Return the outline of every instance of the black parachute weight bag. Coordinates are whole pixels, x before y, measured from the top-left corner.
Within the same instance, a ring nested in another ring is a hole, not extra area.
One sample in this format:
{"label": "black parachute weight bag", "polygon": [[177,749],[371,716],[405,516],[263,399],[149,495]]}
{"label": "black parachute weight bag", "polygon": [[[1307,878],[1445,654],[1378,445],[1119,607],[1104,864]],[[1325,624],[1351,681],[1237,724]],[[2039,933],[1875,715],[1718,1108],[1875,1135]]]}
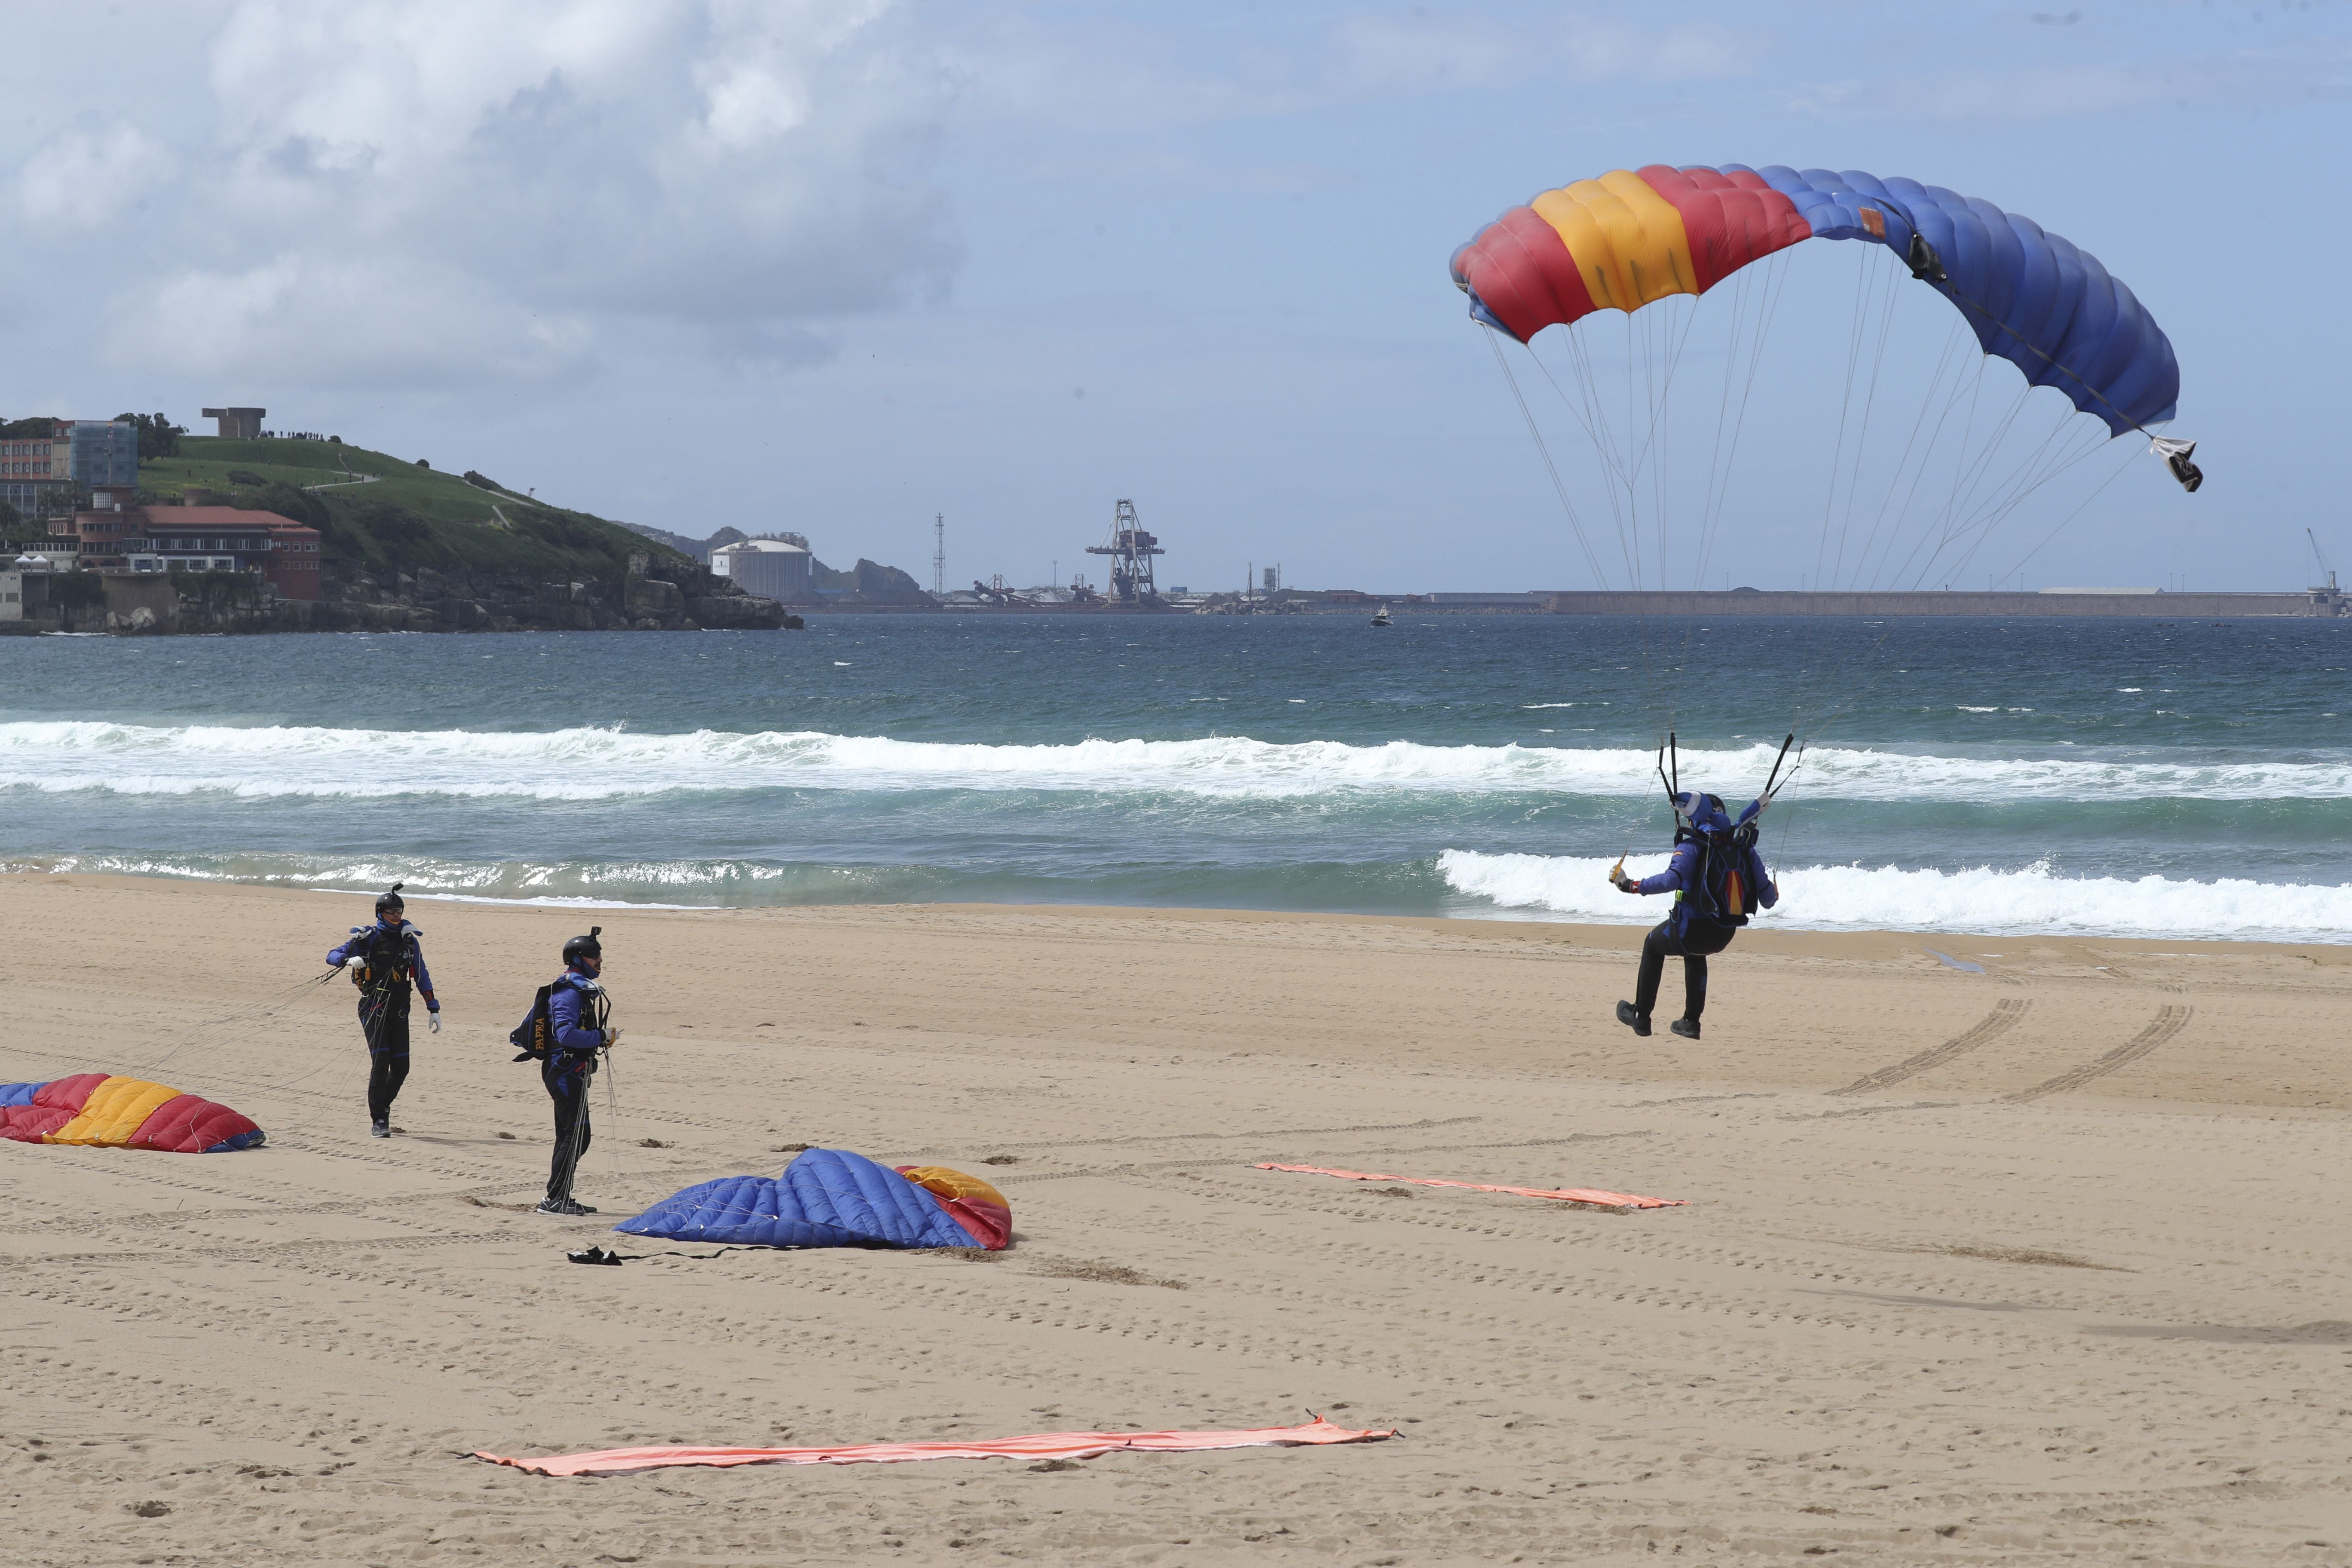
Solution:
{"label": "black parachute weight bag", "polygon": [[551,1047],[551,1026],[550,1013],[550,999],[553,987],[552,983],[538,987],[530,1014],[524,1021],[509,1033],[509,1043],[520,1053],[513,1059],[517,1062],[547,1059]]}

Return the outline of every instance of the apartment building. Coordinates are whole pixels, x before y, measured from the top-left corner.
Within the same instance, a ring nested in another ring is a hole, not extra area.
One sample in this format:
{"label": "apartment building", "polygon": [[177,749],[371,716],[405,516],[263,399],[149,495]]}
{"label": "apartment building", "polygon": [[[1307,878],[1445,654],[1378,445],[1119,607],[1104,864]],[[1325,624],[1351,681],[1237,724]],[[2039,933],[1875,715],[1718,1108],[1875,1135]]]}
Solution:
{"label": "apartment building", "polygon": [[0,437],[0,499],[26,516],[41,516],[61,491],[75,491],[100,485],[136,485],[138,453],[137,428],[127,422],[48,419],[47,432]]}

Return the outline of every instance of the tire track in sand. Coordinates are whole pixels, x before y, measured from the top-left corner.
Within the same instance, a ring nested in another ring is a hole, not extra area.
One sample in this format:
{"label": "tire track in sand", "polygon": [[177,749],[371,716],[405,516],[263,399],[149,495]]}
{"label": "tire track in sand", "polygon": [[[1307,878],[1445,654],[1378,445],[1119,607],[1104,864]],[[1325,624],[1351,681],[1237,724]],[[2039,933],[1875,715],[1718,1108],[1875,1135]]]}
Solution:
{"label": "tire track in sand", "polygon": [[2033,1087],[2003,1097],[2006,1103],[2026,1103],[2052,1094],[2072,1090],[2142,1058],[2179,1033],[2194,1014],[2191,1006],[2168,1005],[2161,1007],[2156,1017],[2134,1038],[2086,1063]]}
{"label": "tire track in sand", "polygon": [[2018,1024],[2032,1005],[2028,1000],[2003,997],[1985,1017],[1961,1034],[1895,1064],[1874,1070],[1842,1088],[1827,1091],[1833,1095],[1849,1095],[1881,1090],[1973,1051]]}

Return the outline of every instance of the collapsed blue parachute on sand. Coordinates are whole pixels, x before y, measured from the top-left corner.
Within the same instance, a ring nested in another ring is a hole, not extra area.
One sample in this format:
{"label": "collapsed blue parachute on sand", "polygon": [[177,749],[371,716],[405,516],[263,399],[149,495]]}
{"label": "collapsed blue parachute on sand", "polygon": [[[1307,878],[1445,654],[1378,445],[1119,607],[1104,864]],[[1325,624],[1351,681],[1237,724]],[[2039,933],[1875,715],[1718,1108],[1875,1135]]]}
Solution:
{"label": "collapsed blue parachute on sand", "polygon": [[1002,1249],[1010,1240],[1009,1205],[990,1184],[944,1167],[890,1168],[848,1151],[812,1148],[797,1155],[778,1177],[727,1176],[685,1189],[614,1228],[621,1233],[690,1242],[794,1247],[863,1246]]}

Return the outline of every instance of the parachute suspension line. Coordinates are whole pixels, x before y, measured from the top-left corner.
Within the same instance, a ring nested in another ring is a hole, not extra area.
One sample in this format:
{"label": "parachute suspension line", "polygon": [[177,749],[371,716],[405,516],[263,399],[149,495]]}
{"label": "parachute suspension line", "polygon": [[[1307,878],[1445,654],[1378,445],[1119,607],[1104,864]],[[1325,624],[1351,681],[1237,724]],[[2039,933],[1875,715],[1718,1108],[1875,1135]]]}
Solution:
{"label": "parachute suspension line", "polygon": [[1496,342],[1494,329],[1482,327],[1490,347],[1520,410],[1560,503],[1598,586],[1607,587],[1606,578],[1537,423],[1504,354]]}
{"label": "parachute suspension line", "polygon": [[[1949,414],[1958,398],[1958,376],[1954,391],[1944,397],[1942,408],[1932,429],[1927,426],[1927,416],[1934,410],[1947,374],[1954,368],[1954,351],[1965,328],[1956,321],[1936,363],[1918,414],[1892,473],[1857,559],[1856,581],[1874,590],[1884,587],[1884,572],[1894,545],[1891,534],[1883,552],[1878,546],[1898,489],[1907,469],[1913,475],[1903,506],[1893,517],[1898,531],[1908,512]],[[1923,450],[1918,442],[1924,429],[1928,432],[1928,442]],[[1913,452],[1919,453],[1916,470],[1910,468]],[[1870,563],[1874,552],[1879,558],[1875,570]]]}
{"label": "parachute suspension line", "polygon": [[1853,324],[1851,329],[1844,385],[1835,446],[1829,468],[1830,486],[1825,503],[1813,579],[1816,589],[1827,587],[1821,576],[1831,523],[1834,510],[1837,476],[1843,468],[1846,430],[1851,409],[1853,388],[1864,335],[1864,304],[1869,279],[1866,256],[1858,254]]}
{"label": "parachute suspension line", "polygon": [[1608,420],[1604,400],[1583,339],[1571,326],[1566,333],[1571,364],[1585,407],[1579,416],[1601,458],[1612,521],[1617,530],[1620,556],[1626,568],[1629,588],[1640,588],[1638,568],[1626,537],[1632,524],[1625,513],[1622,492],[1632,486]]}
{"label": "parachute suspension line", "polygon": [[1981,461],[1976,466],[1964,490],[1957,491],[1945,514],[1942,537],[1921,572],[1934,570],[1946,551],[1959,545],[1962,552],[1948,570],[1965,571],[1991,529],[2032,492],[2080,458],[2062,462],[2049,456],[2052,447],[2074,428],[2065,422],[2046,434],[2015,466],[1988,487],[1987,479],[1993,469],[1994,460],[2033,389],[2027,385],[1989,444]]}
{"label": "parachute suspension line", "polygon": [[[1979,363],[1979,396],[1972,399],[1969,425],[1963,436],[1961,464],[1933,520],[1933,545],[1912,581],[1925,582],[1958,536],[1975,496],[2009,432],[2024,409],[2032,388],[2024,385],[2018,390],[2005,413],[1994,422],[1990,434],[1979,445],[1975,433],[1975,418],[1980,398],[1984,363]],[[1930,536],[1925,532],[1914,553],[1927,547]]]}
{"label": "parachute suspension line", "polygon": [[[1920,490],[1955,412],[1965,398],[1969,407],[1963,429],[1973,428],[1974,406],[1980,391],[1984,363],[1981,354],[1971,356],[1968,352],[1975,343],[1961,323],[1955,323],[1954,342],[1959,349],[1953,388],[1941,411],[1895,520],[1896,531],[1890,534],[1872,578],[1874,586],[1893,588],[1899,585],[1925,541],[1923,535],[1904,556],[1899,565],[1894,559],[1894,551],[1918,501]],[[1964,433],[1956,451],[1953,465],[1956,473],[1966,465],[1968,442]],[[1974,357],[1977,374],[1969,374],[1968,363]],[[1921,565],[1923,574],[1932,563]]]}
{"label": "parachute suspension line", "polygon": [[1890,284],[1885,288],[1877,307],[1878,329],[1861,423],[1855,437],[1851,470],[1847,476],[1845,506],[1839,526],[1838,542],[1832,573],[1832,584],[1845,584],[1845,555],[1860,485],[1863,460],[1868,448],[1869,433],[1898,296]]}
{"label": "parachute suspension line", "polygon": [[2072,421],[2060,431],[2053,432],[2004,484],[1980,515],[1969,523],[1973,537],[1954,570],[1966,570],[1990,539],[1995,529],[2035,491],[2097,454],[2112,437],[2094,433],[2094,440],[2078,451],[2069,452],[2066,443],[2074,439]]}
{"label": "parachute suspension line", "polygon": [[[1842,584],[1844,540],[1841,531],[1838,556],[1832,563],[1828,550],[1836,515],[1841,476],[1845,475],[1848,432],[1853,421],[1853,395],[1875,304],[1886,280],[1871,270],[1872,258],[1865,250],[1858,253],[1845,383],[1816,552],[1814,591],[1832,591]],[[1851,653],[1816,674],[1812,680],[1799,683],[1787,728],[1792,731],[1819,727],[1817,715],[1809,726],[1817,691],[1832,689],[1852,659]],[[1891,322],[1893,297],[1889,292],[1877,341],[1861,429],[1854,433],[1853,478],[1847,480],[1849,521],[1852,510],[1851,495],[1858,478],[1879,373],[1883,363],[1887,327]]]}
{"label": "parachute suspension line", "polygon": [[1762,283],[1754,289],[1754,335],[1748,351],[1747,372],[1742,384],[1737,416],[1733,417],[1727,444],[1723,436],[1724,413],[1729,408],[1732,372],[1736,370],[1741,322],[1750,302],[1746,289],[1749,268],[1735,274],[1734,316],[1727,351],[1724,396],[1718,413],[1716,447],[1703,503],[1701,527],[1706,541],[1701,563],[1702,582],[1728,496],[1737,453],[1761,359],[1786,279],[1786,254],[1777,254],[1766,262]]}
{"label": "parachute suspension line", "polygon": [[[1694,586],[1703,588],[1708,575],[1724,509],[1727,502],[1738,444],[1764,350],[1786,275],[1785,256],[1776,255],[1759,270],[1760,281],[1751,284],[1749,268],[1734,274],[1731,318],[1727,336],[1724,378],[1706,479],[1699,510]],[[1676,719],[1682,688],[1694,661],[1696,611],[1686,618],[1669,722]],[[1752,336],[1747,342],[1745,376],[1739,374],[1744,327],[1752,327]],[[1740,388],[1737,415],[1733,416],[1731,394],[1736,380]]]}
{"label": "parachute suspension line", "polygon": [[250,1034],[255,1027],[301,999],[339,973],[331,968],[321,973],[295,984],[276,994],[222,1016],[201,1023],[180,1032],[175,1042],[161,1054],[130,1068],[131,1074],[143,1074],[156,1070],[190,1046],[210,1047],[233,1043]]}
{"label": "parachute suspension line", "polygon": [[[2068,457],[2061,445],[2057,455],[2045,460],[2041,457],[2064,434],[2070,440],[2075,427],[2070,418],[2039,444],[2012,479],[2005,481],[1981,518],[1972,519],[1968,527],[1975,531],[1974,541],[1953,566],[1954,571],[1965,570],[1990,537],[1991,530],[2013,511],[2033,491],[2094,456],[2112,437],[2098,435],[2085,449]],[[1884,660],[1873,660],[1876,667],[1858,688],[1844,686],[1844,698],[1815,719],[1816,726],[1833,721],[1864,702],[1888,673]],[[2136,452],[2127,452],[2105,480],[2078,504],[2028,556],[2038,552],[2131,467]],[[1893,623],[1872,647],[1874,653],[1893,635]]]}
{"label": "parachute suspension line", "polygon": [[[1663,314],[1653,321],[1650,310],[1642,311],[1644,342],[1642,365],[1649,416],[1648,427],[1633,466],[1637,477],[1646,470],[1650,479],[1651,506],[1656,538],[1656,587],[1666,590],[1668,563],[1674,552],[1669,487],[1672,388],[1697,318],[1698,301],[1694,298],[1684,310],[1679,329]],[[1684,667],[1676,663],[1666,666],[1663,693],[1654,689],[1651,699],[1654,711],[1663,707],[1667,731],[1673,732]],[[1657,658],[1664,659],[1669,653],[1663,621],[1657,640]],[[1660,339],[1669,343],[1661,369],[1659,352]]]}
{"label": "parachute suspension line", "polygon": [[2013,575],[2052,542],[2118,479],[2133,466],[2132,459],[2139,455],[2134,451],[2126,451],[2123,461],[2118,463],[2105,479],[2037,544],[2012,566],[2007,575]]}

